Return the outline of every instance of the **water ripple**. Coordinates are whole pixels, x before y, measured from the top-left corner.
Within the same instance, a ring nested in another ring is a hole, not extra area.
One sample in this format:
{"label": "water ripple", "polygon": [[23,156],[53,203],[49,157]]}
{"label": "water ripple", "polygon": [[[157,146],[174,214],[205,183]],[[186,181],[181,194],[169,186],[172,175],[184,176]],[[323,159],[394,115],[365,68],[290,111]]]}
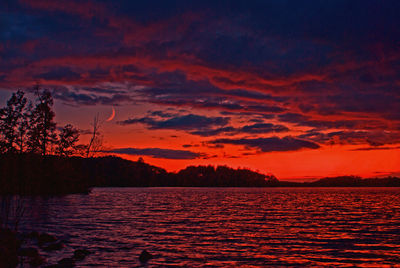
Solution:
{"label": "water ripple", "polygon": [[25,228],[48,232],[64,238],[70,248],[86,248],[95,252],[77,265],[82,267],[97,266],[117,266],[124,267],[141,266],[137,258],[144,248],[155,256],[146,267],[182,267],[241,267],[289,266],[382,267],[400,266],[400,188],[274,188],[270,189],[246,188],[98,188],[88,195],[71,195],[64,197],[42,199],[38,198],[29,200],[29,213],[23,223]]}

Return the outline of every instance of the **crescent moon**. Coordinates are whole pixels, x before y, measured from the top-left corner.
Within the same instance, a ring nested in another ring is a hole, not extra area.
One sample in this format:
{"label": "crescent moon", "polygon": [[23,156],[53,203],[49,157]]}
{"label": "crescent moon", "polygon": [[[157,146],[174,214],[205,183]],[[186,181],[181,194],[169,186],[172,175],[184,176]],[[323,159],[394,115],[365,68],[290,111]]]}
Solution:
{"label": "crescent moon", "polygon": [[110,116],[106,121],[108,122],[114,119],[116,112],[115,114],[115,110],[113,106],[112,108],[112,114]]}

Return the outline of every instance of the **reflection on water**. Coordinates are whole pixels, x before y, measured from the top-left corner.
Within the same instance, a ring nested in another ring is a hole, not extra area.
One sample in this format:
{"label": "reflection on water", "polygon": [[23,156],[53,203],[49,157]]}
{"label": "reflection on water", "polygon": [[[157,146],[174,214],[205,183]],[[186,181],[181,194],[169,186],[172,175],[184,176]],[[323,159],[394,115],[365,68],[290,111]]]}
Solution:
{"label": "reflection on water", "polygon": [[391,188],[196,188],[98,188],[88,195],[70,195],[62,198],[34,199],[30,200],[29,219],[23,224],[29,228],[44,231],[63,237],[70,248],[83,247],[95,252],[77,265],[82,266],[123,266],[130,267],[139,265],[138,256],[144,248],[156,256],[149,262],[148,267],[166,266],[215,267],[262,267],[268,265],[313,265],[384,267],[400,264],[400,189]]}

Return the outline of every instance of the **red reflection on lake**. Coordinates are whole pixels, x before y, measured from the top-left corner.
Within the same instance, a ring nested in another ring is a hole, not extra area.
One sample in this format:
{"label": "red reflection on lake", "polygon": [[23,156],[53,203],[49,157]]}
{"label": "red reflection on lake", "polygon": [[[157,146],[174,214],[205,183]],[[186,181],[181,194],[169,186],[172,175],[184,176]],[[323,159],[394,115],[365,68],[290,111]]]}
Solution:
{"label": "red reflection on lake", "polygon": [[170,265],[177,266],[202,267],[206,265],[217,267],[230,267],[301,266],[305,265],[318,266],[326,265],[348,267],[352,266],[381,267],[400,264],[400,189],[394,188],[98,188],[88,195],[71,195],[64,197],[29,200],[30,208],[24,223],[25,228],[44,231],[63,237],[66,247],[55,256],[48,259],[49,263],[69,254],[76,248],[86,248],[94,253],[76,265],[125,266],[141,265],[137,257],[144,248],[155,256],[147,265],[151,267]]}

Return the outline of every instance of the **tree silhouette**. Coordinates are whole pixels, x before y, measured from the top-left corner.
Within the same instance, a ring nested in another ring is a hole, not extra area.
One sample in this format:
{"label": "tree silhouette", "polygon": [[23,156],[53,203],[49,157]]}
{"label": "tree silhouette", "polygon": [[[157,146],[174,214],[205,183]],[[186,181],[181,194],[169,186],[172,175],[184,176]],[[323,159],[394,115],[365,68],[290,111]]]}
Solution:
{"label": "tree silhouette", "polygon": [[55,114],[52,108],[54,101],[50,90],[40,90],[39,85],[35,85],[34,91],[36,99],[34,104],[26,98],[24,92],[20,90],[12,94],[5,107],[0,108],[0,154],[30,153],[37,154],[44,156],[55,153],[61,156],[70,156],[74,154],[86,155],[98,151],[101,145],[101,137],[99,133],[99,122],[98,117],[95,117],[93,132],[92,138],[89,145],[77,145],[79,138],[79,134],[78,130],[69,124],[59,131],[58,136],[56,132]]}
{"label": "tree silhouette", "polygon": [[56,132],[56,124],[54,121],[55,114],[52,108],[53,103],[53,99],[50,91],[46,89],[42,91],[39,90],[39,86],[35,86],[36,105],[31,112],[29,116],[29,125],[30,127],[28,133],[28,146],[30,152],[39,153],[44,156],[48,153],[49,147],[50,146],[55,144],[57,139]]}
{"label": "tree silhouette", "polygon": [[98,114],[94,117],[92,125],[92,129],[91,133],[92,135],[88,145],[87,144],[86,153],[86,157],[89,157],[94,155],[95,153],[100,151],[102,146],[102,138],[100,134],[100,127],[101,125],[99,120],[99,116]]}
{"label": "tree silhouette", "polygon": [[7,102],[7,106],[1,109],[0,110],[0,153],[23,153],[26,141],[26,133],[28,128],[27,115],[27,100],[24,96],[24,92],[20,91],[13,93],[11,97]]}
{"label": "tree silhouette", "polygon": [[79,138],[79,131],[70,124],[67,124],[61,131],[59,134],[57,144],[56,153],[61,156],[66,156],[66,157],[70,156],[75,153],[76,147],[76,143],[78,142]]}

